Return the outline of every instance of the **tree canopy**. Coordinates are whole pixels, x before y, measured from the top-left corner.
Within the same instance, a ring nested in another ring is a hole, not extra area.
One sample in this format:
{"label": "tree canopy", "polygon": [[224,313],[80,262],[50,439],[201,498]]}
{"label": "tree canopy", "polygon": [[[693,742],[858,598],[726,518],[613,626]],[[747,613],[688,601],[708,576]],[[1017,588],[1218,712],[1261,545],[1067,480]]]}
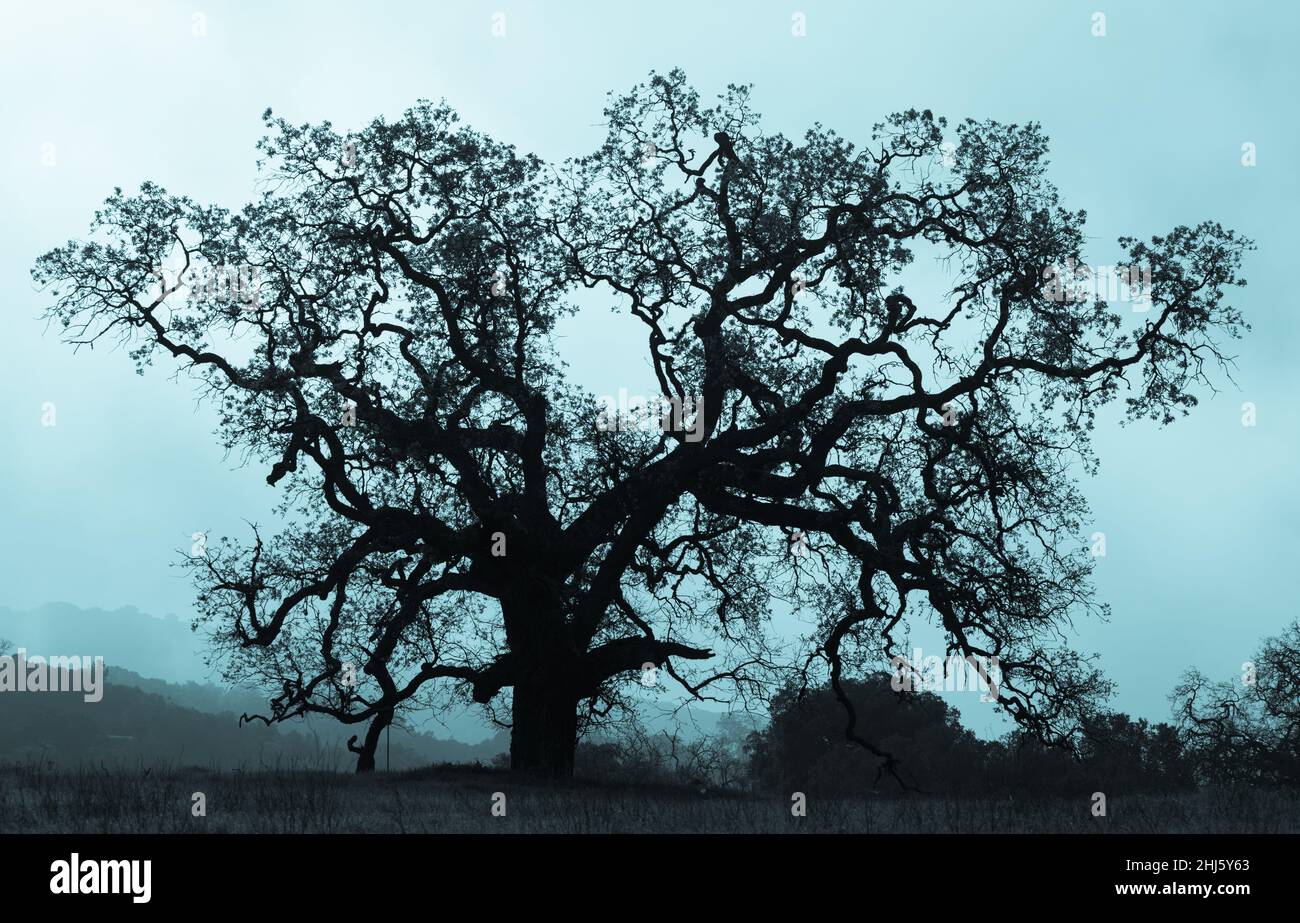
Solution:
{"label": "tree canopy", "polygon": [[1252,659],[1243,663],[1240,676],[1232,680],[1213,682],[1197,669],[1189,670],[1171,695],[1178,727],[1204,777],[1217,780],[1296,785],[1300,782],[1300,621],[1292,622],[1279,636],[1266,639]]}
{"label": "tree canopy", "polygon": [[[121,342],[140,366],[161,357],[191,372],[220,412],[220,442],[263,466],[283,492],[280,532],[212,544],[192,559],[201,616],[230,672],[277,688],[264,721],[320,712],[367,729],[357,751],[364,770],[394,712],[456,694],[490,706],[508,689],[514,767],[567,774],[580,728],[626,704],[622,686],[661,672],[690,696],[765,696],[791,676],[828,679],[848,712],[847,735],[889,765],[891,756],[855,718],[841,679],[886,662],[909,624],[936,624],[954,654],[1000,660],[999,704],[1022,726],[1048,742],[1074,734],[1108,686],[1063,635],[1072,617],[1098,612],[1080,528],[1088,509],[1074,478],[1096,464],[1088,438],[1102,405],[1119,401],[1128,417],[1167,423],[1191,409],[1246,323],[1226,300],[1249,242],[1211,221],[1121,243],[1127,267],[1141,267],[1149,310],[1133,323],[1101,297],[1062,296],[1043,280],[1083,262],[1085,213],[1065,208],[1047,177],[1047,138],[1039,125],[946,120],[915,109],[887,117],[859,144],[816,124],[799,140],[764,131],[747,88],[732,86],[711,106],[674,70],[609,98],[606,141],[594,152],[553,166],[462,125],[448,105],[425,103],[351,133],[265,115],[262,195],[239,211],[200,204],[146,182],[134,196],[115,191],[96,214],[90,236],[46,253],[33,271],[70,343]],[[613,425],[597,399],[568,380],[554,334],[586,288],[613,306],[628,342],[641,342],[667,413],[660,425]],[[947,292],[923,295],[908,266],[939,260]],[[783,606],[801,615],[798,637],[772,627]]]}

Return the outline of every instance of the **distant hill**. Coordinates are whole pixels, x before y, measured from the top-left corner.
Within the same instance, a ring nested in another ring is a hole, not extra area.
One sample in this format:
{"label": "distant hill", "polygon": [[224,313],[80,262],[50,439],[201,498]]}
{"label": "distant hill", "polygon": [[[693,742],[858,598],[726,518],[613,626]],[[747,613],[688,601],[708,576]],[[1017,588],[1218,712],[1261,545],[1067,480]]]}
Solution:
{"label": "distant hill", "polygon": [[[0,694],[0,761],[40,757],[61,764],[103,760],[132,762],[164,760],[227,767],[279,760],[320,761],[348,770],[355,759],[344,746],[349,735],[364,733],[364,727],[347,728],[329,719],[300,720],[268,729],[259,724],[239,728],[238,715],[264,713],[267,701],[258,691],[228,687],[203,661],[205,639],[179,617],[156,617],[133,607],[83,609],[66,603],[51,603],[27,611],[0,607],[0,637],[34,655],[103,656],[107,683],[103,702],[90,705],[77,696]],[[476,707],[435,713],[418,713],[407,718],[414,731],[392,730],[392,768],[412,768],[438,762],[487,763],[508,749],[508,734],[486,722]],[[644,697],[641,720],[651,734],[676,733],[682,741],[713,736],[725,714],[697,704],[675,711],[680,699]],[[386,741],[377,755],[380,767],[386,765]]]}
{"label": "distant hill", "polygon": [[[137,688],[162,692],[146,683],[195,684],[195,689],[174,688],[166,694],[175,703],[211,712],[221,697],[218,673],[204,664],[206,638],[192,631],[188,622],[175,616],[157,617],[130,606],[112,610],[94,608],[84,609],[65,603],[50,603],[27,611],[0,606],[0,638],[27,649],[30,654],[102,656],[108,669],[116,676],[135,675]],[[474,744],[488,742],[498,731],[484,720],[477,709],[468,708],[419,719],[420,730]],[[266,705],[259,697],[230,690],[225,708],[236,713],[261,710]]]}
{"label": "distant hill", "polygon": [[[200,683],[173,684],[112,667],[106,668],[103,701],[87,704],[80,693],[0,693],[0,762],[42,761],[63,767],[102,763],[107,766],[168,764],[223,769],[250,768],[293,764],[351,772],[356,758],[346,750],[345,740],[361,728],[347,728],[333,721],[297,721],[268,728],[259,723],[239,725],[239,713],[264,709],[265,701],[255,693]],[[488,763],[509,747],[504,733],[476,745],[397,729],[392,732],[391,765],[394,770],[416,768],[435,763]],[[388,766],[386,748],[381,744],[379,766]]]}
{"label": "distant hill", "polygon": [[123,667],[106,665],[106,675],[110,683],[124,686],[159,695],[175,705],[213,714],[231,713],[236,714],[265,712],[268,699],[256,691],[204,682],[187,681],[182,683],[170,682],[145,676]]}

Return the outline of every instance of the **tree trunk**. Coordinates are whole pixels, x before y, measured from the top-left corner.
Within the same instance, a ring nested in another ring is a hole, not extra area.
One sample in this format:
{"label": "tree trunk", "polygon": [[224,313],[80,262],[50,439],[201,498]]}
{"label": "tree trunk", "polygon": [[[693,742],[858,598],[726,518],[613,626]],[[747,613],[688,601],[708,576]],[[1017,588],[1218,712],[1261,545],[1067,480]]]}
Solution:
{"label": "tree trunk", "polygon": [[354,745],[356,737],[352,737],[348,742],[348,749],[358,754],[356,773],[374,772],[376,762],[375,756],[382,732],[391,723],[393,716],[393,711],[385,711],[377,714],[368,726],[364,741],[359,748]]}
{"label": "tree trunk", "polygon": [[564,683],[533,681],[515,685],[513,691],[513,714],[510,753],[512,770],[524,771],[555,778],[572,777],[577,736],[577,700]]}

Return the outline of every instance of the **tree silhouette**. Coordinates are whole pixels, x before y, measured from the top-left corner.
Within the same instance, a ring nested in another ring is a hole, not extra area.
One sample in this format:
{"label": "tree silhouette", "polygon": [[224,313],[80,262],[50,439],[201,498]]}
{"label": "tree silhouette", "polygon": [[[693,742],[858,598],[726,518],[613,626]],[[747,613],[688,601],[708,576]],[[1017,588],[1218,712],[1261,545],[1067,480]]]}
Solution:
{"label": "tree silhouette", "polygon": [[1300,783],[1300,622],[1292,622],[1279,636],[1266,639],[1251,661],[1244,664],[1240,678],[1214,683],[1197,670],[1187,671],[1171,695],[1180,734],[1203,782],[1242,781],[1295,785]]}
{"label": "tree silhouette", "polygon": [[[268,722],[317,711],[368,728],[357,751],[364,770],[395,711],[457,693],[488,704],[510,689],[513,767],[568,774],[580,725],[624,703],[619,684],[664,673],[694,697],[765,695],[782,671],[826,675],[849,712],[847,735],[889,764],[889,756],[855,720],[840,678],[891,655],[901,623],[932,617],[957,654],[1001,659],[1000,706],[1044,740],[1073,734],[1107,684],[1060,636],[1069,618],[1094,610],[1079,530],[1086,509],[1071,472],[1094,465],[1088,438],[1098,407],[1123,395],[1128,416],[1167,422],[1186,410],[1244,321],[1223,299],[1249,243],[1211,222],[1121,244],[1151,306],[1135,328],[1103,300],[1044,282],[1081,263],[1084,213],[1065,210],[1045,176],[1046,139],[1038,126],[965,121],[951,130],[928,111],[892,115],[862,148],[817,125],[799,141],[761,131],[746,88],[733,87],[707,107],[676,70],[609,100],[607,141],[593,154],[553,167],[460,125],[449,107],[425,103],[350,135],[265,115],[264,191],[240,212],[200,205],[146,182],[135,196],[114,192],[95,219],[91,236],[45,254],[34,270],[70,343],[124,342],[139,365],[163,354],[193,372],[218,408],[223,445],[269,466],[288,526],[273,539],[223,540],[190,559],[200,584],[199,611],[231,673],[275,683]],[[659,402],[652,419],[615,412],[565,380],[554,332],[584,286],[613,306],[645,347]],[[945,286],[931,295],[905,279],[913,257],[941,257]],[[806,621],[800,634],[772,627],[790,605]]]}
{"label": "tree silhouette", "polygon": [[[962,725],[957,711],[931,691],[899,694],[891,688],[891,676],[882,674],[842,683],[859,718],[898,762],[898,776],[910,788],[937,795],[1087,798],[1094,791],[1176,791],[1195,788],[1190,765],[1174,727],[1103,711],[1086,717],[1077,737],[1067,746],[1048,747],[1028,731],[1015,730],[999,740],[981,741]],[[792,685],[781,690],[770,702],[771,724],[747,738],[751,777],[756,788],[772,792],[806,791],[843,797],[858,797],[879,787],[881,768],[864,750],[843,739],[843,707],[829,687],[802,688]]]}
{"label": "tree silhouette", "polygon": [[[771,723],[764,729],[749,736],[747,744],[751,774],[757,788],[775,792],[799,791],[858,797],[877,788],[883,767],[866,751],[845,738],[843,731],[843,707],[834,690],[824,686],[809,690],[792,684],[777,692],[770,704]],[[984,764],[988,747],[961,725],[959,713],[931,691],[900,695],[891,688],[891,676],[876,673],[861,680],[843,680],[842,691],[847,695],[860,722],[871,729],[874,742],[896,759],[898,776],[909,788],[926,792],[950,794],[980,786],[987,792]]]}

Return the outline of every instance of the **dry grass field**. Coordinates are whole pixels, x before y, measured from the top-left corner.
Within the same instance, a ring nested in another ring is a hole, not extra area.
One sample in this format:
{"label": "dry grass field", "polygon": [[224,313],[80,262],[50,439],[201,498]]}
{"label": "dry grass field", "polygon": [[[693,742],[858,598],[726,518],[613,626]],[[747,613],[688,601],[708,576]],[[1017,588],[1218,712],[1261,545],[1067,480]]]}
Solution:
{"label": "dry grass field", "polygon": [[[807,817],[792,817],[788,798],[706,793],[683,788],[635,788],[588,783],[547,784],[495,770],[452,767],[367,776],[292,768],[222,773],[185,768],[57,770],[32,764],[0,767],[0,833],[19,833],[627,833],[1300,833],[1300,798],[1295,793],[1220,788],[1186,795],[1128,797],[1109,792],[1108,817],[1092,817],[1088,800],[945,799],[919,796],[829,800],[808,798]],[[205,794],[206,817],[192,816],[193,794]],[[496,792],[505,794],[505,817],[492,815]]]}

